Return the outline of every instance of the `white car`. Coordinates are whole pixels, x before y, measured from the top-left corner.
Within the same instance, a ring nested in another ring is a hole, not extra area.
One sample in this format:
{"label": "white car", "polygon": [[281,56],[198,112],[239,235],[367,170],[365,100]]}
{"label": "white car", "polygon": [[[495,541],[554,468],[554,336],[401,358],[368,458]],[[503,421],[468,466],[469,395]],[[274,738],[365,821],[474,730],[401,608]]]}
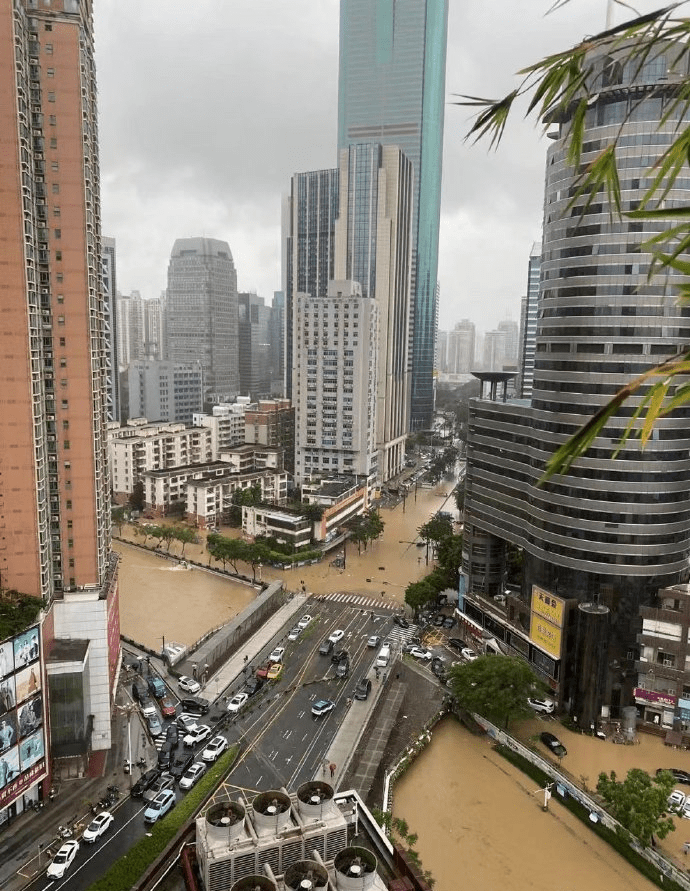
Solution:
{"label": "white car", "polygon": [[276,647],[271,653],[268,658],[272,662],[282,662],[283,656],[285,652],[285,647]]}
{"label": "white car", "polygon": [[179,714],[176,719],[177,726],[187,734],[198,727],[198,718],[187,713]]}
{"label": "white car", "polygon": [[686,798],[685,804],[682,809],[679,813],[683,818],[690,819],[690,798]]}
{"label": "white car", "polygon": [[200,762],[194,762],[190,767],[183,775],[179,782],[179,788],[184,790],[191,789],[206,771],[206,765]]}
{"label": "white car", "polygon": [[527,703],[535,712],[542,714],[552,714],[555,709],[555,705],[554,701],[548,698],[528,698]]}
{"label": "white car", "polygon": [[299,621],[296,626],[303,630],[310,624],[312,620],[312,616],[305,614]]}
{"label": "white car", "polygon": [[51,878],[62,878],[74,860],[79,848],[79,843],[74,840],[66,842],[61,846],[47,870],[47,876]]}
{"label": "white car", "polygon": [[249,698],[248,693],[244,692],[240,692],[235,695],[228,703],[227,707],[227,711],[235,713],[239,711]]}
{"label": "white car", "polygon": [[317,717],[325,715],[335,708],[335,702],[331,700],[317,700],[312,707],[312,715]]}
{"label": "white car", "polygon": [[414,646],[409,649],[409,654],[415,658],[429,661],[433,658],[433,654],[431,651],[418,646]]}
{"label": "white car", "polygon": [[187,676],[180,676],[178,683],[179,688],[185,692],[192,694],[192,695],[198,693],[201,689],[201,685],[195,680]]}
{"label": "white car", "polygon": [[340,629],[335,629],[330,635],[328,639],[334,643],[339,642],[344,636],[344,631]]}
{"label": "white car", "polygon": [[378,635],[373,635],[368,638],[367,645],[369,647],[374,648],[378,647],[381,639]]}
{"label": "white car", "polygon": [[302,629],[296,625],[294,628],[292,628],[287,637],[288,641],[295,641],[300,636]]}
{"label": "white car", "polygon": [[687,798],[685,794],[679,790],[674,790],[669,797],[667,801],[669,810],[679,813],[683,811]]}
{"label": "white car", "polygon": [[474,661],[479,658],[477,653],[470,648],[466,647],[461,650],[461,656],[468,662]]}
{"label": "white car", "polygon": [[114,820],[114,816],[110,812],[104,811],[96,816],[87,827],[82,836],[83,841],[87,843],[93,843],[105,833]]}
{"label": "white car", "polygon": [[226,738],[221,735],[217,735],[208,743],[201,756],[203,761],[208,762],[215,762],[220,755],[228,749],[229,744]]}
{"label": "white car", "polygon": [[211,729],[208,725],[201,724],[188,732],[183,739],[183,743],[185,747],[194,747],[208,738],[211,734]]}

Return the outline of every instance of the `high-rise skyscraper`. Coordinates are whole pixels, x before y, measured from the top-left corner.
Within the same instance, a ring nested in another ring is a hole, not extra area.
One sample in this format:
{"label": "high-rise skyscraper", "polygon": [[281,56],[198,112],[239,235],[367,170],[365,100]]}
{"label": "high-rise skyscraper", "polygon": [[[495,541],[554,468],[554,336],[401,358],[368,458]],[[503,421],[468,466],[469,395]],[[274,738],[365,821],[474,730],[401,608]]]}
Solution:
{"label": "high-rise skyscraper", "polygon": [[116,299],[117,287],[116,264],[116,244],[114,238],[102,237],[102,267],[105,320],[108,362],[107,374],[108,382],[107,386],[106,409],[107,421],[120,420],[119,399],[119,380],[117,350],[117,318]]}
{"label": "high-rise skyscraper", "polygon": [[[631,702],[630,672],[621,677],[621,665],[632,667],[638,650],[639,610],[663,587],[688,581],[690,566],[690,411],[686,407],[658,420],[644,449],[636,439],[629,440],[614,461],[611,454],[645,393],[635,394],[607,423],[586,453],[567,471],[539,487],[538,482],[551,455],[632,377],[644,373],[665,357],[687,349],[690,309],[674,300],[675,273],[648,279],[651,256],[645,245],[666,223],[617,217],[604,190],[570,205],[580,174],[568,162],[567,133],[572,121],[565,115],[554,122],[547,156],[541,285],[531,406],[480,399],[471,402],[462,562],[470,591],[502,597],[505,574],[504,541],[524,549],[522,596],[508,607],[514,623],[505,633],[568,700],[576,692],[569,679],[574,663],[573,638],[587,625],[564,622],[568,600],[597,607],[610,617],[607,687],[598,693],[613,706]],[[606,55],[594,54],[587,60],[598,81],[585,115],[581,166],[594,161],[616,139],[618,147],[622,211],[637,208],[647,188],[649,172],[675,138],[683,110],[677,101],[678,90],[688,79],[688,59],[657,45],[652,56],[621,62],[617,57],[625,48]],[[688,204],[687,180],[680,179],[665,197],[668,207]]]}
{"label": "high-rise skyscraper", "polygon": [[[18,591],[44,600],[41,635],[46,658],[36,662],[34,680],[46,693],[47,709],[38,705],[50,734],[50,752],[39,730],[34,775],[23,774],[29,762],[19,745],[19,776],[13,788],[20,797],[45,776],[51,760],[70,753],[87,761],[90,753],[110,747],[110,706],[119,654],[119,615],[117,601],[117,562],[110,553],[110,501],[106,429],[109,355],[106,322],[108,312],[103,291],[96,94],[91,2],[38,3],[28,0],[0,4],[0,205],[3,219],[0,229],[0,303],[2,314],[3,347],[0,362],[0,580],[4,591]],[[38,659],[38,633],[27,650],[22,661]],[[0,807],[7,805],[10,785],[0,791]]]}
{"label": "high-rise skyscraper", "polygon": [[437,280],[448,2],[442,0],[341,0],[338,135],[338,152],[352,144],[375,143],[399,146],[413,164],[414,186],[412,233],[412,302],[413,324],[411,354],[412,370],[411,429],[429,428],[432,423],[434,391],[433,379],[436,329],[438,284]]}
{"label": "high-rise skyscraper", "polygon": [[238,340],[240,387],[242,395],[248,395],[255,401],[259,398],[265,398],[271,395],[271,353],[270,332],[271,308],[264,305],[264,299],[253,293],[239,292],[238,297],[239,325],[239,336]]}
{"label": "high-rise skyscraper", "polygon": [[410,388],[409,352],[411,231],[413,183],[412,163],[397,147],[368,143],[351,145],[340,154],[340,199],[335,241],[335,278],[341,281],[355,281],[360,284],[363,297],[375,300],[378,306],[379,343],[378,347],[376,432],[379,480],[384,483],[403,469],[405,455],[405,442],[409,428]]}
{"label": "high-rise skyscraper", "polygon": [[328,285],[334,274],[334,241],[335,223],[338,212],[339,189],[338,168],[296,173],[292,178],[290,194],[284,207],[283,220],[283,289],[285,296],[284,316],[285,330],[284,358],[285,362],[285,396],[292,398],[293,344],[293,302],[297,293],[306,293],[313,297],[326,297]]}
{"label": "high-rise skyscraper", "polygon": [[519,363],[520,385],[520,391],[523,398],[531,398],[533,383],[539,296],[541,260],[541,242],[533,243],[528,264],[528,272],[527,293],[523,302],[520,331],[521,335]]}
{"label": "high-rise skyscraper", "polygon": [[238,315],[237,277],[233,257],[226,242],[210,238],[197,237],[177,239],[174,244],[168,270],[167,308],[168,358],[173,363],[190,365],[200,361],[204,372],[205,397],[215,402],[232,401],[239,392]]}

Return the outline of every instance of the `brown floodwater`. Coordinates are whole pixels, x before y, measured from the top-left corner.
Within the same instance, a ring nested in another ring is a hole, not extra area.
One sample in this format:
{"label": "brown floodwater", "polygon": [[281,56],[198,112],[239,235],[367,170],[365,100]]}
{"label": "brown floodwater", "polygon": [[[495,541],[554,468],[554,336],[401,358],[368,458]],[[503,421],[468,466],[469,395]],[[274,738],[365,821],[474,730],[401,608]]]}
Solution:
{"label": "brown floodwater", "polygon": [[[492,750],[488,738],[472,736],[453,720],[447,720],[434,730],[432,742],[395,786],[394,815],[406,819],[410,831],[419,835],[416,847],[423,864],[436,879],[435,891],[457,891],[459,887],[479,890],[496,888],[523,891],[649,891],[655,887],[552,798],[548,812],[542,810],[543,796],[535,793],[535,784]],[[608,745],[615,750],[626,748]]]}

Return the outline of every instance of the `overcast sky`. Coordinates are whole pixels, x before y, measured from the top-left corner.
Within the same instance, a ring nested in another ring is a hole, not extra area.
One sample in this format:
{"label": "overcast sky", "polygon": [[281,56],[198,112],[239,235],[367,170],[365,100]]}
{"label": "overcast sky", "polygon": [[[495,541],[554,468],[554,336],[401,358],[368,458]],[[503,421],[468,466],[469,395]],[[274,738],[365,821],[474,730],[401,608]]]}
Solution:
{"label": "overcast sky", "polygon": [[[280,284],[280,206],[292,173],[336,166],[336,142],[339,0],[94,0],[99,94],[103,233],[116,238],[118,287],[125,294],[137,289],[146,297],[156,296],[165,288],[170,251],[176,237],[204,235],[228,241],[234,258],[240,290],[256,291],[269,305]],[[546,142],[532,123],[513,122],[498,153],[462,141],[469,123],[468,109],[446,105],[439,270],[441,288],[440,329],[467,317],[482,330],[491,330],[503,318],[519,320],[520,298],[525,291],[530,247],[540,236]],[[552,0],[450,0],[446,93],[449,104],[457,92],[498,98],[515,86],[514,72],[548,53],[564,48],[605,27],[606,0],[573,0],[563,9],[546,16]],[[639,0],[636,7],[643,14],[660,4]]]}

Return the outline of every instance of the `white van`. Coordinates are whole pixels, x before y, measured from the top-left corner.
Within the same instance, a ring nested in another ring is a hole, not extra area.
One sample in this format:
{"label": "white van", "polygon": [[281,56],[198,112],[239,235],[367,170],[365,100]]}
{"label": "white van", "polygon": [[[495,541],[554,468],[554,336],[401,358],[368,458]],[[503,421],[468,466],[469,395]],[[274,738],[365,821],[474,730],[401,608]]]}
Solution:
{"label": "white van", "polygon": [[375,664],[375,668],[384,668],[388,666],[390,658],[390,646],[384,645],[379,652]]}

